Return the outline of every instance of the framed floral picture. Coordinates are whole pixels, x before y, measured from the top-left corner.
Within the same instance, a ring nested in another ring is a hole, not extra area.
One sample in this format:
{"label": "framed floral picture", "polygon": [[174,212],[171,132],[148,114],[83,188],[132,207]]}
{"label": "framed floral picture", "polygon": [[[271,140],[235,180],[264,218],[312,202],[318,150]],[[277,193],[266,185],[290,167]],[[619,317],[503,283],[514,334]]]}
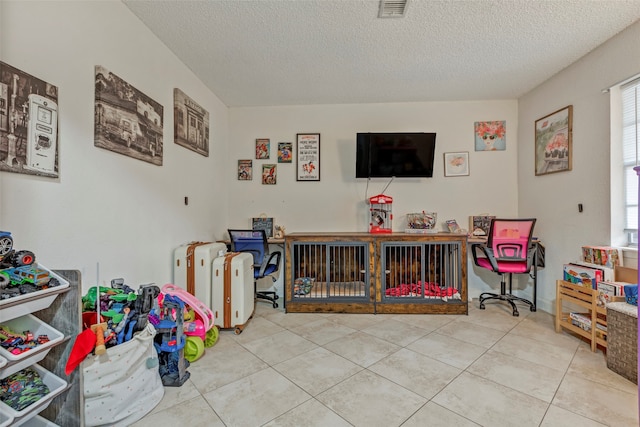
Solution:
{"label": "framed floral picture", "polygon": [[469,152],[450,152],[448,153],[444,153],[444,173],[445,177],[462,176],[467,176],[470,174],[469,169]]}
{"label": "framed floral picture", "polygon": [[475,151],[502,151],[506,150],[506,121],[486,121],[482,122],[475,122],[474,126],[475,144]]}
{"label": "framed floral picture", "polygon": [[572,167],[572,104],[535,121],[535,174],[536,176],[565,171],[571,171]]}

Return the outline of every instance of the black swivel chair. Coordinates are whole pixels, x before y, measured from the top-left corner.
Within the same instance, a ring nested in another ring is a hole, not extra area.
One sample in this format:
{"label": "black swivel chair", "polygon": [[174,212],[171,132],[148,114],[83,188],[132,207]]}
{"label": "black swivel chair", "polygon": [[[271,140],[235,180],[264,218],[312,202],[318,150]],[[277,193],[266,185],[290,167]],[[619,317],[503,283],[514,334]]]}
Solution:
{"label": "black swivel chair", "polygon": [[278,303],[276,302],[279,298],[275,290],[257,291],[257,280],[263,278],[270,277],[274,283],[278,279],[273,275],[278,272],[281,258],[281,251],[270,252],[267,238],[264,230],[250,230],[228,229],[231,245],[231,251],[236,252],[245,252],[253,254],[254,264],[254,278],[255,294],[256,298],[266,300],[271,302],[274,308],[278,308]]}
{"label": "black swivel chair", "polygon": [[[490,270],[501,276],[501,287],[500,294],[486,292],[481,294],[479,298],[479,309],[485,309],[485,301],[494,299],[508,302],[512,308],[514,316],[520,316],[515,303],[519,302],[527,304],[532,312],[536,311],[537,269],[536,255],[537,245],[532,239],[533,231],[536,219],[492,219],[487,244],[473,244],[471,248],[475,265],[479,267]],[[512,294],[512,276],[514,274],[529,274],[533,280],[533,302],[516,296]],[[506,289],[505,274],[509,275],[509,289],[507,293]]]}

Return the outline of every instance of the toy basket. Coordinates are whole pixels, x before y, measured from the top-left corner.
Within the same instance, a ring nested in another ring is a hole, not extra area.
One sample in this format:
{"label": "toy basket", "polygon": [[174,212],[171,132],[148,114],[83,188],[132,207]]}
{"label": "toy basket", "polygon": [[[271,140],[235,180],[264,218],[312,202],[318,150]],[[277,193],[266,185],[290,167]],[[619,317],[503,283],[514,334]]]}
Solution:
{"label": "toy basket", "polygon": [[625,285],[624,288],[625,297],[625,301],[629,304],[637,306],[638,304],[638,287],[637,283],[632,285]]}
{"label": "toy basket", "polygon": [[434,229],[436,225],[437,213],[433,212],[423,212],[421,213],[411,213],[407,214],[407,221],[409,229],[422,229],[429,230]]}
{"label": "toy basket", "polygon": [[[8,331],[18,332],[18,336],[24,336],[25,332],[29,332],[33,337],[29,345],[20,340],[17,347],[23,347],[29,349],[21,352],[11,352],[8,348],[0,347],[0,356],[8,361],[13,363],[5,368],[0,368],[0,379],[25,368],[43,359],[53,347],[64,339],[64,335],[32,314],[28,314],[23,316],[1,323],[0,327]],[[46,337],[45,342],[39,342],[36,338],[42,336]]]}

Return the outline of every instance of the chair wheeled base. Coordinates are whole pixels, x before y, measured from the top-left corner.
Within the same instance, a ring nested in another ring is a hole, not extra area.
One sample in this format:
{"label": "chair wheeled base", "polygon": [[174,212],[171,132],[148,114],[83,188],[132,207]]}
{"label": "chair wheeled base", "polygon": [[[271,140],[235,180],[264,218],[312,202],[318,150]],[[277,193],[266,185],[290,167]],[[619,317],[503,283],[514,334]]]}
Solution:
{"label": "chair wheeled base", "polygon": [[503,274],[501,274],[501,289],[500,294],[486,292],[481,294],[479,297],[479,308],[485,310],[485,301],[494,299],[508,302],[511,306],[513,311],[513,316],[519,316],[518,308],[515,303],[520,302],[527,304],[532,312],[536,312],[536,305],[530,301],[512,294],[512,274],[509,272],[509,293],[506,292],[506,285]]}
{"label": "chair wheeled base", "polygon": [[259,299],[269,301],[272,303],[273,308],[278,308],[278,303],[275,301],[279,299],[279,296],[276,292],[272,291],[260,291],[256,292],[256,298]]}

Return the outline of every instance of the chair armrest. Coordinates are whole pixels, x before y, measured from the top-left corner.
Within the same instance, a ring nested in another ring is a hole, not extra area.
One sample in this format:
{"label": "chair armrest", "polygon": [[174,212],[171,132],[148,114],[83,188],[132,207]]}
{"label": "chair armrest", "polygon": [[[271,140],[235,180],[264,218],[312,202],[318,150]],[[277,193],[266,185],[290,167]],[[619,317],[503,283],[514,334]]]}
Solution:
{"label": "chair armrest", "polygon": [[474,261],[474,264],[479,266],[478,261],[478,251],[480,251],[489,262],[491,265],[494,272],[498,272],[498,266],[493,253],[492,249],[483,244],[475,243],[471,245],[471,249]]}
{"label": "chair armrest", "polygon": [[534,265],[534,261],[536,257],[538,249],[537,243],[533,243],[528,247],[527,256],[527,269],[529,270]]}
{"label": "chair armrest", "polygon": [[279,269],[280,261],[282,255],[280,251],[275,251],[270,253],[269,257],[265,263],[263,263],[262,267],[261,267],[259,275],[264,277],[264,273],[267,267],[271,265],[275,265],[276,267],[276,271]]}

